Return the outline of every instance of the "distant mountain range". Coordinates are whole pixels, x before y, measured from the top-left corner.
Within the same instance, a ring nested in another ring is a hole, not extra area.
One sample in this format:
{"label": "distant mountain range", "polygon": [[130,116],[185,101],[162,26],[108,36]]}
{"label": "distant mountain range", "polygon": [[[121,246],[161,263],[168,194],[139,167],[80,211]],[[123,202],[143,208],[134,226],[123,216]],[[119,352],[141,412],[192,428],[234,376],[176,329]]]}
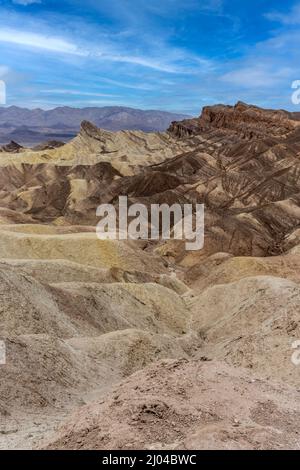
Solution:
{"label": "distant mountain range", "polygon": [[142,110],[125,107],[94,107],[82,108],[60,107],[50,110],[34,109],[32,110],[15,106],[5,108],[1,106],[0,111],[0,143],[6,143],[12,140],[24,145],[29,145],[38,143],[44,140],[55,139],[67,141],[74,137],[78,132],[82,121],[86,120],[92,122],[97,126],[104,129],[113,131],[122,130],[141,130],[146,132],[166,130],[172,121],[180,120],[189,117],[185,115],[153,110]]}

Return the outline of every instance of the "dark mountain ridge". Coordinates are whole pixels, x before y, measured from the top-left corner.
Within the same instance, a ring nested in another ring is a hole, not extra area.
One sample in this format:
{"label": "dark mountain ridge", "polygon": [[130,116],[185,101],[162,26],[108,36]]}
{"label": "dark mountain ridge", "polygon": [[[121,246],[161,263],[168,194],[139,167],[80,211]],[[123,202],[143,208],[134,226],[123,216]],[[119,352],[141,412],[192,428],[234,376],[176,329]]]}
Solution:
{"label": "dark mountain ridge", "polygon": [[[80,128],[80,123],[85,120],[93,122],[99,127],[108,130],[116,131],[119,130],[141,130],[146,132],[166,130],[172,121],[186,118],[186,115],[154,110],[143,110],[120,106],[92,107],[83,108],[63,107],[59,107],[49,110],[20,108],[16,106],[0,107],[0,142],[5,143],[12,139],[16,140],[23,144],[36,143],[45,140],[49,138],[66,140],[75,136]],[[32,135],[33,130],[38,135]]]}

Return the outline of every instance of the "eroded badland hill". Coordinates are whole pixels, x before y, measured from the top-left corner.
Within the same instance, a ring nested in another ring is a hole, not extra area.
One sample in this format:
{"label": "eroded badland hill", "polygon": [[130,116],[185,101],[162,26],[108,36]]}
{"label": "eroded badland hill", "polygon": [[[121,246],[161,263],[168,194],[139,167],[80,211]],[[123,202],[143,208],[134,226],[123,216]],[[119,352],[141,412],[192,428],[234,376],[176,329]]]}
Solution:
{"label": "eroded badland hill", "polygon": [[[138,131],[106,132],[85,121],[77,137],[63,146],[45,145],[32,149],[11,145],[0,152],[0,292],[1,296],[0,335],[7,347],[7,364],[0,366],[0,448],[126,449],[139,448],[194,449],[200,448],[239,449],[300,448],[299,368],[291,362],[292,343],[300,338],[300,123],[297,115],[283,111],[265,110],[239,102],[233,107],[220,105],[204,108],[200,117],[172,123],[167,132],[145,133]],[[128,196],[129,203],[203,203],[205,207],[205,246],[201,251],[186,251],[185,241],[99,240],[95,232],[97,206],[102,203],[117,204],[120,195]]]}

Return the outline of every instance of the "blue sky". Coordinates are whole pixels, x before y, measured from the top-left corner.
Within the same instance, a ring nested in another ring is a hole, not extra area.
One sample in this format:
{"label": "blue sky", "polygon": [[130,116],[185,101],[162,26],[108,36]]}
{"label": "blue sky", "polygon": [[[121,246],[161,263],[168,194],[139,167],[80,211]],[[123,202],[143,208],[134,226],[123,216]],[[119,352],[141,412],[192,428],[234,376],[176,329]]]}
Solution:
{"label": "blue sky", "polygon": [[240,100],[266,107],[298,110],[291,102],[291,82],[300,78],[300,1],[240,0],[103,0],[0,0],[0,79],[7,83],[7,104],[50,109],[58,105],[91,106],[122,105],[145,109],[161,109],[199,115],[202,106],[221,102],[231,104]]}

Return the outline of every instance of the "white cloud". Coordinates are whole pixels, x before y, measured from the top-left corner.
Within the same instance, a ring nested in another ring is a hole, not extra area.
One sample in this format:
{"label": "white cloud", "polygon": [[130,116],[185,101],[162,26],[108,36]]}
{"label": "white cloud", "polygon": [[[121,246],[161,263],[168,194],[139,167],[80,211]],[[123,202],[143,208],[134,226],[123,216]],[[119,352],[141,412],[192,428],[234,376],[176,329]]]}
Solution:
{"label": "white cloud", "polygon": [[6,28],[0,28],[0,41],[19,45],[24,46],[28,46],[33,48],[46,50],[60,53],[82,55],[82,52],[78,49],[76,45],[63,39],[57,38],[58,37],[45,36],[38,34],[30,32],[24,32],[14,29]]}
{"label": "white cloud", "polygon": [[118,95],[105,93],[93,92],[88,92],[80,90],[60,89],[44,89],[46,90],[41,90],[42,93],[57,94],[80,96],[101,97],[118,97]]}
{"label": "white cloud", "polygon": [[117,80],[101,77],[100,80],[101,81],[108,84],[113,85],[117,87],[126,88],[131,89],[148,91],[153,90],[154,87],[150,85],[137,83],[130,83],[122,82]]}
{"label": "white cloud", "polygon": [[12,3],[19,5],[25,6],[33,4],[37,4],[41,3],[41,0],[12,0]]}
{"label": "white cloud", "polygon": [[154,59],[144,57],[123,55],[119,54],[110,53],[102,52],[96,52],[95,54],[91,53],[90,55],[92,56],[94,55],[99,58],[104,59],[115,62],[122,62],[141,66],[164,72],[173,73],[179,72],[178,68],[171,64],[161,63]]}
{"label": "white cloud", "polygon": [[229,72],[223,75],[222,80],[231,84],[242,87],[247,88],[266,88],[276,84],[290,76],[291,70],[285,67],[281,68],[274,68],[266,66],[250,65]]}
{"label": "white cloud", "polygon": [[[149,55],[130,55],[121,51],[113,44],[104,44],[101,50],[97,49],[94,44],[87,44],[80,46],[75,43],[65,39],[48,34],[41,34],[29,31],[24,31],[17,29],[4,27],[0,29],[0,42],[5,42],[17,45],[21,47],[28,47],[34,50],[42,50],[64,54],[80,56],[92,59],[137,65],[155,70],[160,72],[173,73],[181,73],[185,74],[189,73],[198,72],[200,67],[202,69],[211,67],[211,62],[196,56],[193,56],[183,50],[161,48],[160,56],[152,57]],[[170,59],[168,61],[164,60],[166,56]],[[191,66],[188,69],[187,65],[189,62]]]}
{"label": "white cloud", "polygon": [[281,23],[285,25],[293,25],[300,24],[300,4],[297,4],[293,6],[293,8],[287,13],[283,13],[275,11],[269,12],[264,15],[268,20],[277,22]]}

